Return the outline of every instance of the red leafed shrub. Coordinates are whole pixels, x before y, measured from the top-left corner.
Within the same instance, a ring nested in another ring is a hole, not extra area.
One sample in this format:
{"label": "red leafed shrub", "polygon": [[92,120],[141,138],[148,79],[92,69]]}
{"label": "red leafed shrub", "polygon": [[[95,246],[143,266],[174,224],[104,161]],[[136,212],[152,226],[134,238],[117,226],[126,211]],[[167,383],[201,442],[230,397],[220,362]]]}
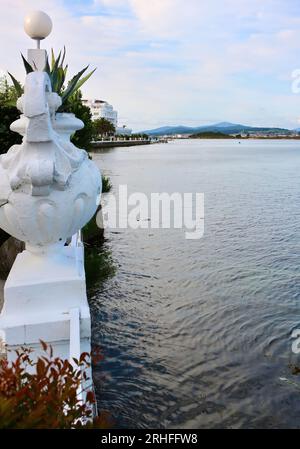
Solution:
{"label": "red leafed shrub", "polygon": [[[53,356],[52,348],[41,342],[45,355],[33,362],[30,356],[31,350],[24,348],[16,352],[16,358],[14,362],[9,362],[5,359],[0,360],[0,428],[29,429],[48,428],[55,429],[78,428],[111,428],[110,416],[105,411],[96,418],[92,419],[92,411],[95,399],[93,391],[88,391],[84,403],[80,399],[79,389],[82,379],[87,385],[91,384],[84,370],[90,366],[90,357],[88,353],[83,353],[79,360],[74,359],[74,365],[68,361]],[[98,355],[98,360],[102,357]]]}

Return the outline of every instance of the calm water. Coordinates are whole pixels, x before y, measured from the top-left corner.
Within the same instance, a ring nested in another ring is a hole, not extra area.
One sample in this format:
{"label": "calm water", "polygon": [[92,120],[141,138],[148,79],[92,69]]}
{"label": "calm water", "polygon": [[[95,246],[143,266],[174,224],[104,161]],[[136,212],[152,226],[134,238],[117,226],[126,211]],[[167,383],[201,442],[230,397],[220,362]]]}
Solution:
{"label": "calm water", "polygon": [[105,360],[94,373],[100,407],[109,409],[116,421],[116,427],[169,428],[225,428],[300,427],[300,378],[292,374],[290,364],[300,364],[300,357],[291,352],[291,331],[300,325],[300,141],[214,141],[177,141],[169,144],[113,149],[93,156],[104,172],[110,176],[116,192],[119,184],[128,184],[128,192],[205,192],[205,234],[201,240],[186,240],[181,230],[130,230],[106,231],[105,251],[110,251],[117,268],[116,275],[90,289],[93,318],[94,341],[104,348]]}

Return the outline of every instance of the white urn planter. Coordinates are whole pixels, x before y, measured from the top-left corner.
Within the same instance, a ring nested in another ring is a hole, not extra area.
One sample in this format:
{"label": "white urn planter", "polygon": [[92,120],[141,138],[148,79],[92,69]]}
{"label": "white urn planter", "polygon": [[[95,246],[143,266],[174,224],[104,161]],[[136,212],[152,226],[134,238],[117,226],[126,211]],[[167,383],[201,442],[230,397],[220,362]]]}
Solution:
{"label": "white urn planter", "polygon": [[76,118],[75,114],[71,113],[61,112],[57,112],[52,120],[53,128],[65,142],[70,142],[70,139],[73,134],[84,127],[84,123],[80,119]]}
{"label": "white urn planter", "polygon": [[[89,308],[86,295],[83,246],[78,232],[93,216],[97,209],[101,192],[101,176],[98,168],[89,158],[86,151],[75,147],[70,140],[70,136],[77,130],[83,128],[83,123],[72,114],[56,113],[61,104],[61,98],[51,91],[50,79],[46,73],[35,71],[26,76],[24,95],[18,100],[17,105],[22,113],[21,118],[11,125],[11,129],[23,136],[22,144],[13,146],[8,152],[0,157],[0,227],[26,244],[26,250],[19,254],[12,268],[4,288],[4,304],[0,317],[0,328],[4,333],[6,344],[10,350],[27,346],[34,350],[34,356],[38,356],[40,349],[40,339],[51,344],[55,355],[65,359],[79,358],[81,352],[90,352],[91,325]],[[14,360],[14,352],[9,350],[7,357]],[[72,236],[71,244],[66,247],[66,241]]]}
{"label": "white urn planter", "polygon": [[[87,301],[84,262],[84,251],[80,230],[95,214],[100,200],[101,188],[101,174],[95,164],[90,160],[86,151],[75,147],[70,140],[72,134],[84,126],[73,114],[57,112],[62,104],[60,96],[52,91],[51,80],[45,70],[47,58],[46,50],[40,49],[40,41],[50,33],[52,25],[51,19],[43,12],[28,14],[25,31],[38,42],[38,48],[28,50],[27,58],[34,71],[26,75],[24,94],[17,100],[17,107],[21,112],[22,116],[11,125],[11,129],[23,137],[22,144],[12,146],[6,154],[0,156],[0,227],[16,238],[24,242],[26,249],[17,255],[4,287],[4,302],[0,317],[0,335],[4,337],[7,349],[6,357],[11,362],[17,357],[14,350],[26,347],[32,349],[31,358],[36,359],[41,353],[41,340],[51,345],[54,356],[74,362],[82,352],[91,353],[91,323],[89,306]],[[91,367],[86,370],[89,380],[82,378],[77,394],[81,401],[85,401],[85,394],[92,388]],[[71,83],[64,93],[66,98],[76,86]],[[17,90],[22,91],[14,81]],[[29,364],[25,370],[32,370]]]}
{"label": "white urn planter", "polygon": [[[96,212],[101,192],[101,179],[99,170],[89,158],[85,150],[76,148],[70,141],[70,136],[77,130],[83,128],[83,123],[72,114],[66,113],[56,113],[51,108],[54,103],[56,109],[60,104],[59,97],[55,94],[50,93],[46,94],[47,74],[43,72],[35,72],[27,76],[25,92],[18,105],[23,113],[22,117],[11,125],[11,129],[20,133],[23,137],[23,144],[14,146],[5,154],[0,157],[0,223],[0,227],[18,239],[26,242],[26,247],[30,250],[36,252],[44,252],[64,245],[66,241],[87,223]],[[40,103],[36,103],[34,111],[32,104],[28,107],[27,95],[35,88],[36,83],[42,91],[40,97]]]}

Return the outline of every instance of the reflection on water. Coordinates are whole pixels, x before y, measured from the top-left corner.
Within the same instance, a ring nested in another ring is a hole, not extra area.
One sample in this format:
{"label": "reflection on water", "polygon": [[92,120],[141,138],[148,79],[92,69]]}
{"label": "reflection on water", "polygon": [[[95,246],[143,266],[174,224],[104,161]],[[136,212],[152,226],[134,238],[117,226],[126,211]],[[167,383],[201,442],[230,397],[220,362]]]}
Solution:
{"label": "reflection on water", "polygon": [[92,291],[92,289],[98,289],[102,287],[103,282],[115,275],[116,271],[116,267],[114,262],[112,258],[111,251],[106,244],[101,242],[101,245],[98,246],[94,244],[92,245],[85,244],[85,270],[87,287],[90,294]]}
{"label": "reflection on water", "polygon": [[[92,286],[89,292],[92,314],[94,342],[104,348],[105,362],[94,372],[98,401],[114,415],[118,427],[204,428],[237,427],[299,427],[300,411],[300,391],[297,387],[298,378],[292,375],[289,364],[300,364],[299,357],[291,352],[291,331],[300,326],[299,302],[300,298],[299,250],[300,232],[300,183],[299,179],[300,149],[298,141],[243,141],[239,146],[237,141],[177,141],[169,144],[115,149],[94,155],[94,160],[112,180],[116,192],[119,184],[128,184],[128,192],[205,192],[205,232],[202,240],[186,240],[182,230],[138,230],[122,229],[118,232],[106,231],[105,251],[109,251],[116,268],[115,275]],[[293,382],[285,382],[280,379],[284,377]]]}

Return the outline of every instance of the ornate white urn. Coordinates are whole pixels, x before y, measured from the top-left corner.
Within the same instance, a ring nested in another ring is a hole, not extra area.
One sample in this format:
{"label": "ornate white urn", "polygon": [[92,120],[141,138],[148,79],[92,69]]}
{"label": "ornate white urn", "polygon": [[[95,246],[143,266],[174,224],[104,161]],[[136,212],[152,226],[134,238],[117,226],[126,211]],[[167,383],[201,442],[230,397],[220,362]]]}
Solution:
{"label": "ornate white urn", "polygon": [[[83,127],[83,123],[72,114],[56,113],[63,100],[52,91],[49,76],[44,70],[47,51],[40,49],[39,42],[50,33],[52,25],[51,19],[42,11],[30,13],[25,20],[25,29],[32,38],[38,40],[38,49],[28,51],[28,59],[37,70],[28,74],[25,81],[24,94],[18,99],[17,106],[23,115],[10,128],[23,136],[22,144],[11,147],[7,154],[0,156],[0,227],[10,234],[26,243],[26,249],[17,256],[4,286],[4,303],[0,315],[0,334],[8,347],[7,358],[10,362],[16,359],[14,349],[28,347],[33,351],[32,356],[37,359],[41,351],[40,339],[52,345],[54,356],[74,362],[74,358],[79,359],[81,353],[91,351],[91,325],[89,305],[87,300],[84,264],[84,249],[78,232],[92,217],[97,209],[101,191],[101,176],[99,170],[89,158],[87,152],[74,146],[69,139],[72,134]],[[91,388],[90,381],[82,379],[78,393],[84,402],[84,394]],[[91,367],[86,374],[91,379]],[[71,236],[71,242],[65,245]]]}
{"label": "ornate white urn", "polygon": [[52,249],[56,251],[61,246],[90,220],[96,211],[101,192],[101,178],[99,170],[89,158],[87,152],[74,146],[70,141],[71,134],[83,127],[83,123],[72,114],[55,114],[61,103],[61,99],[56,93],[52,93],[49,77],[46,73],[37,71],[28,74],[26,78],[24,94],[17,102],[17,106],[23,114],[10,128],[23,136],[22,145],[15,145],[4,155],[0,156],[0,227],[15,237],[26,242],[26,248],[33,252],[47,252]]}
{"label": "ornate white urn", "polygon": [[63,112],[64,113],[56,113],[53,122],[53,127],[60,137],[62,139],[67,143],[69,143],[71,137],[74,132],[83,128],[85,124],[74,115],[76,114]]}

